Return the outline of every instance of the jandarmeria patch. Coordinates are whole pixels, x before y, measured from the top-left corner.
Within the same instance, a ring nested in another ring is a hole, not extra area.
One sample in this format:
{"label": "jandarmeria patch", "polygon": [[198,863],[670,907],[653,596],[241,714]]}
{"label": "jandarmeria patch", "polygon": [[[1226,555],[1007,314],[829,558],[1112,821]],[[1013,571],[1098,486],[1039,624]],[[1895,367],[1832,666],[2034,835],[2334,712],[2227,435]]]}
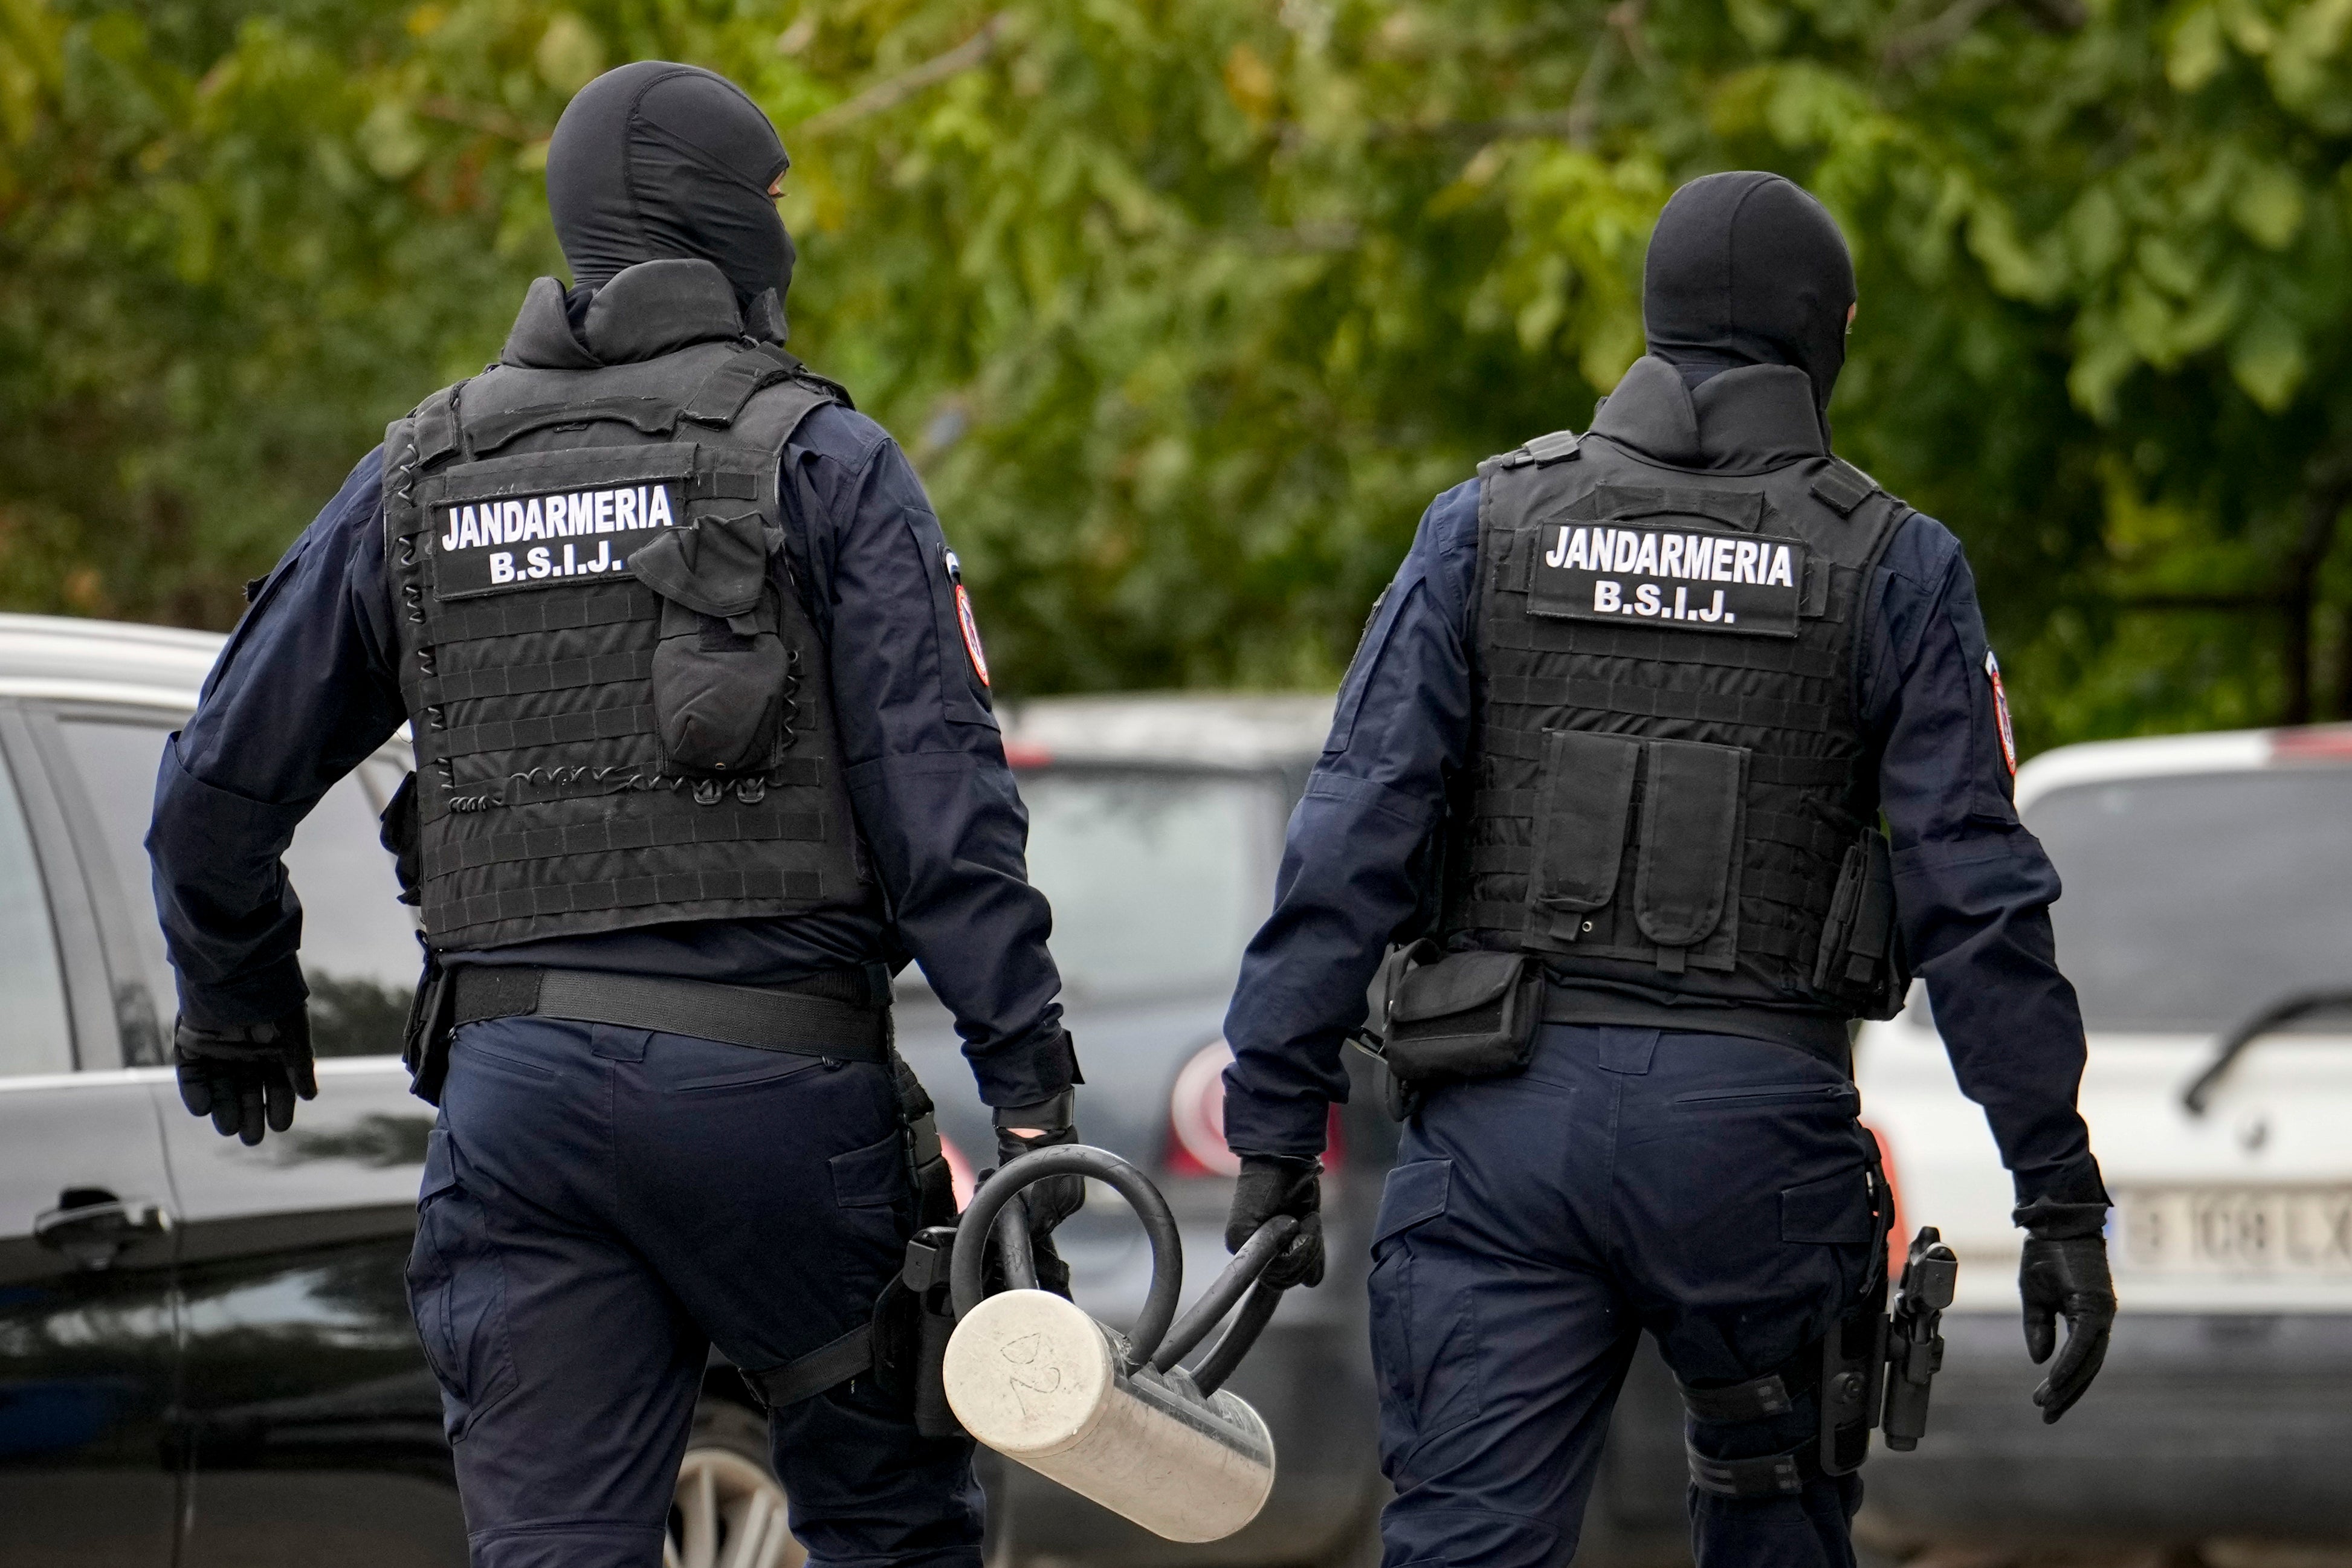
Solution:
{"label": "jandarmeria patch", "polygon": [[431,522],[436,591],[444,600],[627,574],[629,553],[680,517],[677,498],[668,485],[656,484],[585,491],[491,499],[435,507]]}
{"label": "jandarmeria patch", "polygon": [[1623,623],[1669,623],[1685,630],[1783,636],[1797,634],[1805,570],[1805,548],[1802,541],[1738,534],[1601,524],[1564,524],[1541,530],[1530,572],[1528,612],[1539,615]]}

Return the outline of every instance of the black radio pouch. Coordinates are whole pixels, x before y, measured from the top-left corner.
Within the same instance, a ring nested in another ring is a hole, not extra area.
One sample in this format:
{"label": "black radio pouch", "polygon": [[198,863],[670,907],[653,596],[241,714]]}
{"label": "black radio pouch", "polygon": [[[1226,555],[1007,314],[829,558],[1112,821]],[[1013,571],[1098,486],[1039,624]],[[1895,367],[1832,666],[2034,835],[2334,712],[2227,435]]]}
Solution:
{"label": "black radio pouch", "polygon": [[404,1036],[403,1061],[411,1075],[411,1092],[437,1108],[447,1071],[450,1041],[454,1032],[457,989],[454,974],[443,967],[430,951],[411,1008]]}
{"label": "black radio pouch", "polygon": [[1876,1020],[1892,1019],[1903,1007],[1910,979],[1897,927],[1890,845],[1875,826],[1864,829],[1847,849],[1824,926],[1812,978],[1814,988],[1846,1003],[1861,1018]]}
{"label": "black radio pouch", "polygon": [[1513,1074],[1527,1067],[1543,1009],[1544,977],[1540,965],[1532,955],[1479,950],[1446,955],[1434,941],[1424,939],[1392,954],[1388,961],[1381,1059],[1392,1076],[1409,1088],[1441,1080],[1475,1080]]}
{"label": "black radio pouch", "polygon": [[632,557],[635,572],[663,601],[660,633],[651,672],[656,724],[668,764],[685,774],[730,776],[759,772],[768,767],[781,739],[788,742],[799,654],[781,640],[775,591],[768,579],[768,559],[781,543],[755,512],[705,519],[664,532]]}
{"label": "black radio pouch", "polygon": [[[446,1073],[450,1036],[454,1032],[455,979],[427,947],[423,970],[404,1030],[402,1057],[412,1081],[412,1093],[436,1107]],[[421,828],[415,774],[407,773],[380,816],[380,841],[394,855],[402,904],[416,905],[421,862]]]}

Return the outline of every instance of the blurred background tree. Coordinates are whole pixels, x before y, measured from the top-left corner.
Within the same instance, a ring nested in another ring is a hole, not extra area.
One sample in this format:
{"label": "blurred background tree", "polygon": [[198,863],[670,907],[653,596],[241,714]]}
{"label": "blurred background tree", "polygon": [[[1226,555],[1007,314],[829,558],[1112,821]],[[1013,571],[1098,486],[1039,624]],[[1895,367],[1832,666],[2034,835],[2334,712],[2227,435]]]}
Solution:
{"label": "blurred background tree", "polygon": [[783,206],[803,254],[791,303],[795,350],[849,386],[913,453],[968,565],[1005,690],[1331,683],[1429,496],[1534,433],[1576,424],[1641,350],[1638,277],[1650,222],[1675,183],[1727,166],[1779,169],[1820,193],[1855,244],[1864,305],[1833,413],[1842,449],[1968,541],[2028,741],[2352,715],[2352,563],[2337,526],[2352,487],[2352,393],[2347,391],[2352,0],[0,0],[0,603],[217,626],[392,416],[493,357],[529,277],[563,271],[542,211],[544,138],[572,90],[625,58],[673,57],[726,71],[770,109],[796,160]]}

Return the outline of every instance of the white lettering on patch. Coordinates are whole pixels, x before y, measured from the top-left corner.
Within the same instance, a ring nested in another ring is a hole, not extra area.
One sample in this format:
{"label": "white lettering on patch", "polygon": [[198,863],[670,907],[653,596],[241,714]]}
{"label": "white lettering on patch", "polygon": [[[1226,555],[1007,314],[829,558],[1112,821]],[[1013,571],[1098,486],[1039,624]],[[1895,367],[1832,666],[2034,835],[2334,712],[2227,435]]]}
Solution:
{"label": "white lettering on patch", "polygon": [[[1689,532],[1634,525],[1545,524],[1528,570],[1528,613],[1575,619],[1636,619],[1693,629],[1793,637],[1797,633],[1806,570],[1805,546],[1801,541],[1721,532]],[[1685,528],[1697,518],[1675,517]]]}
{"label": "white lettering on patch", "polygon": [[[441,598],[557,584],[574,578],[625,572],[628,553],[657,528],[677,526],[680,511],[667,483],[470,501],[436,507],[429,538],[434,554],[434,589]],[[520,552],[499,547],[548,540]],[[588,538],[594,544],[561,542]]]}

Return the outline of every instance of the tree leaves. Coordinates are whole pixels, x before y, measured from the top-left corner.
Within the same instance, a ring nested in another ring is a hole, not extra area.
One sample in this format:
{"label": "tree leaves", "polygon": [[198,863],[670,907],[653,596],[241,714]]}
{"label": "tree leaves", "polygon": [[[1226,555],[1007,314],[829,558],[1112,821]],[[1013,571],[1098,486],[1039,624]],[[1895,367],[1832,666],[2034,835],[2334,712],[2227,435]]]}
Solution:
{"label": "tree leaves", "polygon": [[[543,214],[544,140],[571,90],[623,58],[689,58],[730,74],[774,115],[795,158],[783,204],[803,252],[791,308],[798,350],[848,383],[917,456],[965,560],[1007,689],[1332,682],[1429,496],[1535,433],[1577,424],[1640,350],[1641,256],[1655,211],[1680,180],[1725,166],[1780,169],[1822,194],[1855,244],[1864,303],[1833,416],[1843,448],[1968,541],[2031,740],[2259,716],[2282,697],[2284,579],[2320,584],[2318,667],[2345,667],[2340,563],[2307,549],[2312,487],[2347,459],[2348,0],[433,0],[400,10],[340,0],[0,0],[0,589],[13,604],[226,623],[241,580],[268,563],[394,415],[493,354],[530,277],[562,269]],[[2219,582],[2243,608],[2167,607]]]}

